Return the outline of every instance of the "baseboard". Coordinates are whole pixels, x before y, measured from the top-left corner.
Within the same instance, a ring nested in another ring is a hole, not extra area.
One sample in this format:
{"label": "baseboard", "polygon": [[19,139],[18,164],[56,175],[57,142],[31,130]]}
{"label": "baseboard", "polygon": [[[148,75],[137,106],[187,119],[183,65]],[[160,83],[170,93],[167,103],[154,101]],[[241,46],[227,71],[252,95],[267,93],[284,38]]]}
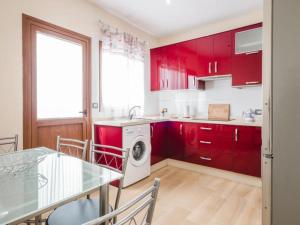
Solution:
{"label": "baseboard", "polygon": [[155,164],[151,166],[151,173],[152,173],[164,167],[168,166],[168,159],[166,159],[162,161]]}
{"label": "baseboard", "polygon": [[199,165],[191,163],[181,161],[172,159],[167,159],[151,166],[151,172],[154,172],[166,166],[171,166],[204,174],[222,178],[245,184],[258,187],[262,187],[262,182],[260,178],[250,176],[232,172],[213,168]]}

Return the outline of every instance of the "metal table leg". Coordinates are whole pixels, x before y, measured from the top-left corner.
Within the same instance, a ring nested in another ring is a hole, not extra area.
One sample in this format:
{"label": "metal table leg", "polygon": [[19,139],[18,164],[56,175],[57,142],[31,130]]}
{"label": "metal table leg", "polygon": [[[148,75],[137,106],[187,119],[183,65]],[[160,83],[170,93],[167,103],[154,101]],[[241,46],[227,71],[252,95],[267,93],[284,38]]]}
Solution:
{"label": "metal table leg", "polygon": [[[109,184],[106,184],[100,187],[100,204],[99,202],[100,209],[99,216],[101,216],[105,215],[109,213]],[[102,224],[100,225],[108,225],[109,223],[108,221]]]}

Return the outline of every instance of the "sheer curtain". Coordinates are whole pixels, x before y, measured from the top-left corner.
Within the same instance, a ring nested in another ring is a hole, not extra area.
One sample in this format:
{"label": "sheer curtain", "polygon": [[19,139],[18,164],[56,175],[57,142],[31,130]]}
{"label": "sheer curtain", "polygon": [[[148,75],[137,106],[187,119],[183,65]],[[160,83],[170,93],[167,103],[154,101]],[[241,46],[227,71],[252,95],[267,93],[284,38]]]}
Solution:
{"label": "sheer curtain", "polygon": [[117,117],[127,116],[129,108],[135,105],[138,105],[142,107],[139,113],[143,116],[144,100],[144,75],[145,73],[144,68],[145,46],[145,42],[141,41],[137,38],[129,34],[122,32],[120,32],[116,29],[112,28],[107,25],[103,25],[102,28],[103,35],[102,50],[102,71],[101,75],[102,111],[107,115]]}

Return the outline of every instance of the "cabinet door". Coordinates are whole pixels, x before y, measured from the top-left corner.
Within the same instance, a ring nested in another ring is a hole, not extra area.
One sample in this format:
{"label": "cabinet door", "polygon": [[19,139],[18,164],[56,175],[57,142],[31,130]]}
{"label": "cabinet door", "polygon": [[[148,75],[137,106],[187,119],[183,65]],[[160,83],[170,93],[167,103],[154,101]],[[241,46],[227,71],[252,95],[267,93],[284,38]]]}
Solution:
{"label": "cabinet door", "polygon": [[233,162],[233,171],[235,172],[242,173],[248,175],[260,177],[261,175],[261,127],[256,127],[236,126],[234,130],[233,155],[234,153]]}
{"label": "cabinet door", "polygon": [[158,123],[154,123],[150,124],[151,134],[151,165],[152,165],[161,161],[167,158],[167,145],[166,141],[167,129],[167,123],[165,122],[160,122]]}
{"label": "cabinet door", "polygon": [[232,64],[232,86],[258,85],[262,83],[262,51],[257,52],[249,54],[244,54],[236,55],[233,57]]}
{"label": "cabinet door", "polygon": [[198,125],[195,123],[185,123],[184,126],[184,161],[192,163],[197,163],[199,162],[199,158],[198,139]]}
{"label": "cabinet door", "polygon": [[234,157],[232,149],[233,149],[233,138],[234,130],[235,126],[223,125],[218,125],[217,142],[217,148],[215,149],[213,166],[220,169],[232,171],[233,169],[232,164],[233,166],[233,157]]}
{"label": "cabinet door", "polygon": [[231,74],[232,72],[232,48],[231,31],[227,31],[229,32],[224,32],[219,34],[213,35],[213,64],[213,71],[214,75],[224,75]]}
{"label": "cabinet door", "polygon": [[[235,44],[236,46],[236,33],[245,31],[261,27],[262,25],[261,23],[253,25],[237,29],[232,31],[232,46],[233,44],[232,53],[232,86],[258,85],[262,83],[262,52],[261,50],[254,52],[243,52],[242,54],[236,53]],[[250,39],[249,45],[253,44]],[[247,47],[247,42],[243,45]]]}
{"label": "cabinet door", "polygon": [[210,36],[206,37],[204,37],[196,39],[197,45],[198,65],[197,71],[198,69],[197,75],[200,76],[206,76],[213,75],[213,65],[212,61],[213,57],[213,38]]}
{"label": "cabinet door", "polygon": [[182,160],[184,159],[184,134],[183,136],[184,128],[184,124],[180,122],[169,122],[168,131],[168,145],[169,147],[168,152],[169,156],[171,159]]}
{"label": "cabinet door", "polygon": [[158,49],[152,49],[150,50],[150,54],[151,72],[150,74],[151,78],[151,91],[155,91],[160,90],[160,80],[159,76],[160,58],[160,49],[156,48]]}

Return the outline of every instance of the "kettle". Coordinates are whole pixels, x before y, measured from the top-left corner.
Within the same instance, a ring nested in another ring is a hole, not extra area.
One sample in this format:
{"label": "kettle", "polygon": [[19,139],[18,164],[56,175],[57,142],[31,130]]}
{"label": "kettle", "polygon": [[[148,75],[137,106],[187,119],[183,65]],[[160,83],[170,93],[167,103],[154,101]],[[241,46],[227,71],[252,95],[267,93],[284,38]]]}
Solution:
{"label": "kettle", "polygon": [[254,122],[255,120],[255,115],[256,115],[254,110],[250,109],[247,109],[249,110],[243,112],[242,116],[244,121],[247,122]]}

